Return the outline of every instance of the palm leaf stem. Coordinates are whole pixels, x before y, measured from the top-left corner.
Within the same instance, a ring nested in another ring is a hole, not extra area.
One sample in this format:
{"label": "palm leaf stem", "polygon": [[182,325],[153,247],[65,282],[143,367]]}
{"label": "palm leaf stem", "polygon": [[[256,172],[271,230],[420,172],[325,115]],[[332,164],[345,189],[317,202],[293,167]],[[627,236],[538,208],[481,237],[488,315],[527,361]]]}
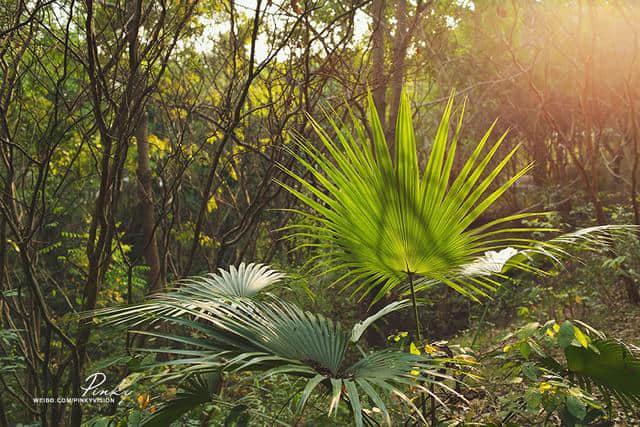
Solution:
{"label": "palm leaf stem", "polygon": [[[414,284],[413,277],[414,273],[408,270],[407,271],[408,279],[411,292],[411,297],[416,330],[416,337],[418,342],[421,343],[422,339],[421,332],[421,328],[418,309],[417,301]],[[423,416],[426,412],[426,402],[425,398],[424,393],[420,393],[421,408],[421,412]],[[431,397],[432,411],[435,410],[435,402],[433,397]],[[433,383],[431,387],[433,388]]]}
{"label": "palm leaf stem", "polygon": [[414,284],[413,277],[414,273],[410,271],[407,271],[408,279],[411,293],[411,297],[414,317],[416,329],[416,337],[418,342],[422,341],[421,330],[417,301]]}

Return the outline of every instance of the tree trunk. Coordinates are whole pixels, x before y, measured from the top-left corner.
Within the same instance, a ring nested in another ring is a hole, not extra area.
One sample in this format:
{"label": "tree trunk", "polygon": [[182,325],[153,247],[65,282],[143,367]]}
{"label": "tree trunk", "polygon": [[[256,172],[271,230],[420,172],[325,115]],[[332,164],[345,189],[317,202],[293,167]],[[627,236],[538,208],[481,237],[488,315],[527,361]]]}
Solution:
{"label": "tree trunk", "polygon": [[385,0],[374,0],[372,6],[373,23],[372,38],[372,86],[374,102],[380,118],[383,129],[385,129],[386,117],[385,82],[385,75],[384,71],[385,59],[385,37],[386,27],[385,8],[386,4]]}
{"label": "tree trunk", "polygon": [[640,291],[638,286],[632,278],[625,274],[622,277],[625,287],[628,298],[630,303],[636,305],[640,305]]}
{"label": "tree trunk", "polygon": [[144,112],[136,128],[137,160],[138,193],[139,197],[139,212],[141,219],[143,250],[144,258],[146,263],[149,267],[148,280],[148,288],[149,292],[155,292],[163,289],[166,281],[161,265],[155,233],[155,225],[153,200],[152,193],[150,160],[147,125],[147,116]]}
{"label": "tree trunk", "polygon": [[399,0],[396,5],[396,24],[391,71],[392,100],[389,121],[386,128],[387,136],[387,140],[393,154],[395,142],[394,140],[395,130],[395,124],[404,80],[406,52],[408,41],[407,14],[407,0]]}

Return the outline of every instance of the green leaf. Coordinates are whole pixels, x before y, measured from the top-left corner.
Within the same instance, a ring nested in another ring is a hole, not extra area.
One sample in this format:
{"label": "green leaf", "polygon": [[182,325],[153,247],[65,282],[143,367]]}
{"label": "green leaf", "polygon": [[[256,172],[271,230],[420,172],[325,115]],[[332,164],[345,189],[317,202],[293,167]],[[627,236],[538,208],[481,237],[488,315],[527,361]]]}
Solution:
{"label": "green leaf", "polygon": [[[502,217],[478,227],[473,227],[474,221],[496,203],[532,166],[527,164],[508,177],[501,176],[517,152],[517,146],[501,159],[496,158],[505,139],[504,133],[486,150],[494,124],[481,139],[454,179],[452,172],[462,119],[460,115],[453,138],[449,137],[454,101],[452,93],[435,133],[425,167],[420,169],[409,99],[402,91],[395,129],[395,155],[393,160],[370,92],[368,96],[368,119],[372,140],[363,137],[363,132],[356,132],[357,139],[336,119],[328,118],[335,134],[334,139],[315,121],[311,121],[320,143],[302,140],[290,153],[302,169],[280,165],[292,183],[280,182],[283,187],[308,207],[308,211],[296,211],[303,219],[287,229],[290,238],[305,237],[300,247],[317,249],[319,253],[304,265],[310,274],[321,270],[337,276],[336,282],[362,298],[371,294],[370,303],[375,303],[399,286],[408,294],[408,272],[417,279],[416,291],[439,284],[444,284],[472,299],[489,296],[501,284],[491,277],[513,269],[546,274],[529,264],[535,256],[557,261],[568,254],[567,249],[594,249],[604,247],[612,241],[613,231],[631,231],[631,226],[602,226],[581,230],[544,242],[528,238],[533,231],[542,232],[550,229],[520,226],[517,222],[529,218],[538,217],[546,213],[528,213]],[[356,130],[363,127],[355,123]]]}
{"label": "green leaf", "polygon": [[560,327],[560,329],[557,334],[557,340],[560,347],[564,349],[571,345],[571,343],[575,337],[574,332],[574,327],[569,321],[565,321]]}
{"label": "green leaf", "polygon": [[521,366],[521,370],[523,374],[524,375],[529,379],[533,381],[537,381],[538,379],[538,369],[536,365],[532,363],[525,363]]}
{"label": "green leaf", "polygon": [[[580,346],[569,346],[565,348],[565,354],[568,370],[586,384],[596,385],[607,399],[615,399],[625,408],[630,409],[640,407],[640,357],[632,352],[623,344],[617,341],[604,339],[596,339],[591,342],[588,348]],[[593,351],[592,347],[598,348],[598,352]]]}
{"label": "green leaf", "polygon": [[532,411],[537,411],[542,403],[542,395],[534,388],[529,388],[525,394],[525,400],[527,404],[528,409]]}
{"label": "green leaf", "polygon": [[518,346],[518,348],[522,356],[526,359],[528,359],[530,354],[531,354],[532,349],[528,342],[521,342]]}
{"label": "green leaf", "polygon": [[538,322],[532,322],[527,324],[518,330],[516,334],[519,338],[527,338],[533,335],[538,329],[540,325]]}
{"label": "green leaf", "polygon": [[250,418],[248,410],[248,406],[241,404],[233,407],[230,412],[226,418],[224,423],[224,427],[244,427],[249,425]]}
{"label": "green leaf", "polygon": [[222,378],[220,372],[209,372],[188,377],[186,381],[181,387],[174,397],[162,403],[154,413],[144,419],[141,425],[144,427],[157,427],[166,426],[177,420],[191,410],[203,404],[212,400],[215,394],[219,392],[221,385]]}
{"label": "green leaf", "polygon": [[566,406],[569,413],[579,420],[583,420],[587,413],[585,404],[574,396],[568,396],[566,400]]}

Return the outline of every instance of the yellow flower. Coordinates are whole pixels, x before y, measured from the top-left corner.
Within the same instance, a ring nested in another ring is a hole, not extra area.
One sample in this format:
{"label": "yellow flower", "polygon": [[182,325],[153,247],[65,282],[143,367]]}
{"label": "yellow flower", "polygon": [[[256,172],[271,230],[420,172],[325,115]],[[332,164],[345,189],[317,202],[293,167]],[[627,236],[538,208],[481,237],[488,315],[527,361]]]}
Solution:
{"label": "yellow flower", "polygon": [[539,389],[540,393],[544,393],[552,389],[552,385],[546,382],[541,382],[539,385]]}
{"label": "yellow flower", "polygon": [[426,353],[432,355],[436,353],[438,350],[438,348],[436,346],[428,344],[427,343],[424,347],[425,354]]}
{"label": "yellow flower", "polygon": [[503,352],[506,353],[507,353],[511,350],[512,346],[511,345],[507,345],[503,348]]}
{"label": "yellow flower", "polygon": [[140,408],[141,409],[145,409],[148,405],[150,401],[150,396],[148,393],[144,393],[137,396],[137,402]]}

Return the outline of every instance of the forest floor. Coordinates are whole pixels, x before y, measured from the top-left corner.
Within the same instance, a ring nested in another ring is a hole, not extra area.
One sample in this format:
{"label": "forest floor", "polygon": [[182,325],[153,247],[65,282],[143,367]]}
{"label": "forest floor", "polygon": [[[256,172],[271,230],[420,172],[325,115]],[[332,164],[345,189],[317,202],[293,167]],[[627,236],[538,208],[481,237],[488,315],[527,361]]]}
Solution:
{"label": "forest floor", "polygon": [[[550,319],[555,319],[559,322],[573,319],[585,322],[594,328],[605,333],[608,338],[620,340],[625,343],[640,348],[640,306],[631,304],[622,285],[616,286],[615,280],[599,279],[591,282],[581,282],[577,288],[561,284],[562,290],[555,288],[552,292],[548,292],[527,307],[512,305],[513,299],[506,302],[507,307],[501,307],[489,315],[479,329],[473,327],[450,340],[450,345],[457,344],[463,347],[471,347],[475,341],[474,354],[481,359],[496,351],[500,353],[507,342],[505,338],[524,325],[536,321],[543,324]],[[488,365],[479,373],[483,378],[475,389],[479,393],[470,401],[472,420],[481,418],[483,422],[496,422],[500,425],[519,425],[500,422],[509,414],[509,401],[513,396],[513,390],[520,389],[523,394],[526,389],[522,383],[507,383],[498,364],[492,367]],[[630,418],[621,411],[613,420],[615,426],[631,426],[640,425],[640,420]],[[533,417],[528,420],[538,425],[540,418]],[[509,309],[519,313],[515,315],[509,315]],[[527,418],[519,418],[518,423],[524,422]],[[586,283],[595,285],[587,287]],[[568,286],[572,291],[566,292]],[[579,294],[589,295],[583,297]]]}
{"label": "forest floor", "polygon": [[[526,319],[516,316],[510,317],[507,322],[488,322],[480,329],[477,349],[481,352],[487,351],[499,343],[500,339],[527,321],[536,321],[543,323],[554,316],[545,316],[543,314],[563,312],[563,316],[555,316],[560,320],[565,320],[560,318],[581,320],[610,337],[640,347],[640,305],[631,304],[623,288],[608,291],[603,303],[591,305],[583,302],[581,309],[574,310],[572,305],[552,300],[547,302],[551,308],[542,311],[543,315],[536,317],[530,317]],[[452,340],[463,345],[470,345],[477,331],[473,329],[469,329]],[[495,317],[499,313],[494,313]]]}

